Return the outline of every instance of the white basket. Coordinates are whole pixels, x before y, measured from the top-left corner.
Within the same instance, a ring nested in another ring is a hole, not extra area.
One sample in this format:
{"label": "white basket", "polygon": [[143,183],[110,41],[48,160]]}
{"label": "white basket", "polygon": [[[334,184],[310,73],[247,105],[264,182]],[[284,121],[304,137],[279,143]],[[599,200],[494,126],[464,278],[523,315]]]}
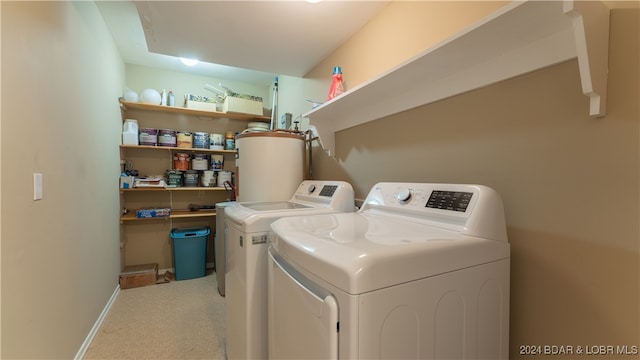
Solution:
{"label": "white basket", "polygon": [[186,100],[185,103],[185,107],[191,109],[209,111],[216,111],[216,103],[202,102],[190,100]]}
{"label": "white basket", "polygon": [[223,101],[222,112],[229,113],[238,113],[256,115],[263,116],[263,103],[259,101],[255,101],[251,100],[228,96],[227,95]]}

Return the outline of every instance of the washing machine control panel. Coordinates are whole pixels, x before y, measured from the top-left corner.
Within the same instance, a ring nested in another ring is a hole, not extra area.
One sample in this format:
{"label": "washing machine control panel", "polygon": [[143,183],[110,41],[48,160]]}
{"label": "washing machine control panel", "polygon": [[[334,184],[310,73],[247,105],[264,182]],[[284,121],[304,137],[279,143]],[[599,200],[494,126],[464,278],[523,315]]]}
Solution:
{"label": "washing machine control panel", "polygon": [[[406,183],[378,183],[372,187],[362,206],[361,211],[383,212],[388,214],[409,215],[413,218],[424,220],[463,232],[471,232],[477,235],[489,230],[490,234],[484,234],[489,238],[505,238],[504,211],[501,198],[495,191],[488,187],[482,185],[462,184]],[[487,227],[487,223],[493,224]]]}
{"label": "washing machine control panel", "polygon": [[399,184],[387,183],[374,186],[365,201],[365,204],[395,208],[413,208],[417,210],[434,211],[442,210],[465,213],[471,210],[471,206],[479,195],[479,189],[471,185],[457,185],[459,188],[452,188],[452,184],[411,184],[397,183]]}
{"label": "washing machine control panel", "polygon": [[[455,211],[462,212],[466,212],[473,196],[473,192],[455,191],[432,190],[426,201],[425,207],[435,209]],[[414,190],[407,188],[402,188],[398,190],[396,197],[399,203],[402,205],[408,204],[412,199]],[[418,191],[419,198],[424,199],[424,196],[420,197],[421,194]]]}
{"label": "washing machine control panel", "polygon": [[473,196],[473,192],[453,191],[447,191],[433,190],[425,206],[429,208],[440,209],[462,212],[466,212]]}
{"label": "washing machine control panel", "polygon": [[340,211],[346,211],[351,212],[354,208],[354,194],[353,189],[349,183],[340,181],[304,180],[299,186],[290,201],[297,203],[330,207]]}

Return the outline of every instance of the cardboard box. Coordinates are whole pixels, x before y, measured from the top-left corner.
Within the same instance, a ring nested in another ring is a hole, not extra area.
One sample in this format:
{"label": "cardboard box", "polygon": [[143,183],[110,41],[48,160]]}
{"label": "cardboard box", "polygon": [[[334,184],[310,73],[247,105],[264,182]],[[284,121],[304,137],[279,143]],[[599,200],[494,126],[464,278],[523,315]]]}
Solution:
{"label": "cardboard box", "polygon": [[157,280],[158,270],[158,263],[153,263],[151,264],[144,264],[140,265],[126,266],[124,270],[120,275],[120,289],[126,289],[151,285],[155,285]]}
{"label": "cardboard box", "polygon": [[216,103],[208,102],[203,102],[191,100],[186,99],[185,103],[185,107],[188,108],[198,110],[210,111],[215,112],[216,110]]}
{"label": "cardboard box", "polygon": [[263,105],[262,101],[257,101],[235,97],[230,96],[226,96],[223,102],[222,108],[222,112],[249,114],[254,115],[263,116]]}

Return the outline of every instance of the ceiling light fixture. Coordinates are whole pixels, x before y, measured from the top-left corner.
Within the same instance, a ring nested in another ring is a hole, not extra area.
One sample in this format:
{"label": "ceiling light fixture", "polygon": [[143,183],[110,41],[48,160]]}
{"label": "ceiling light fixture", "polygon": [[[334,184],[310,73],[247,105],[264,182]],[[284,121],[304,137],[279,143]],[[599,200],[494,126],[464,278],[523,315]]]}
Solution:
{"label": "ceiling light fixture", "polygon": [[306,2],[313,4],[318,3],[322,0],[306,0]]}
{"label": "ceiling light fixture", "polygon": [[195,59],[192,59],[180,57],[181,62],[187,66],[194,66],[199,63],[199,60]]}

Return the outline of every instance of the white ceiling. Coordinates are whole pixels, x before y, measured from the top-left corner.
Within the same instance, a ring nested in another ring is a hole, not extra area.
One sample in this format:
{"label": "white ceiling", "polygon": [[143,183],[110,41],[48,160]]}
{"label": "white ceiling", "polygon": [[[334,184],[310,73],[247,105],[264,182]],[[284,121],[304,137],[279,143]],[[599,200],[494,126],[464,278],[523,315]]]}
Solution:
{"label": "white ceiling", "polygon": [[[303,76],[335,50],[388,4],[390,0],[378,1],[335,1],[327,0],[313,4],[302,0],[290,1],[96,1],[97,6],[114,38],[124,61],[128,63],[188,72],[209,76],[263,85],[271,84],[275,75]],[[202,61],[193,68],[188,68],[178,60],[179,56],[196,58]]]}

